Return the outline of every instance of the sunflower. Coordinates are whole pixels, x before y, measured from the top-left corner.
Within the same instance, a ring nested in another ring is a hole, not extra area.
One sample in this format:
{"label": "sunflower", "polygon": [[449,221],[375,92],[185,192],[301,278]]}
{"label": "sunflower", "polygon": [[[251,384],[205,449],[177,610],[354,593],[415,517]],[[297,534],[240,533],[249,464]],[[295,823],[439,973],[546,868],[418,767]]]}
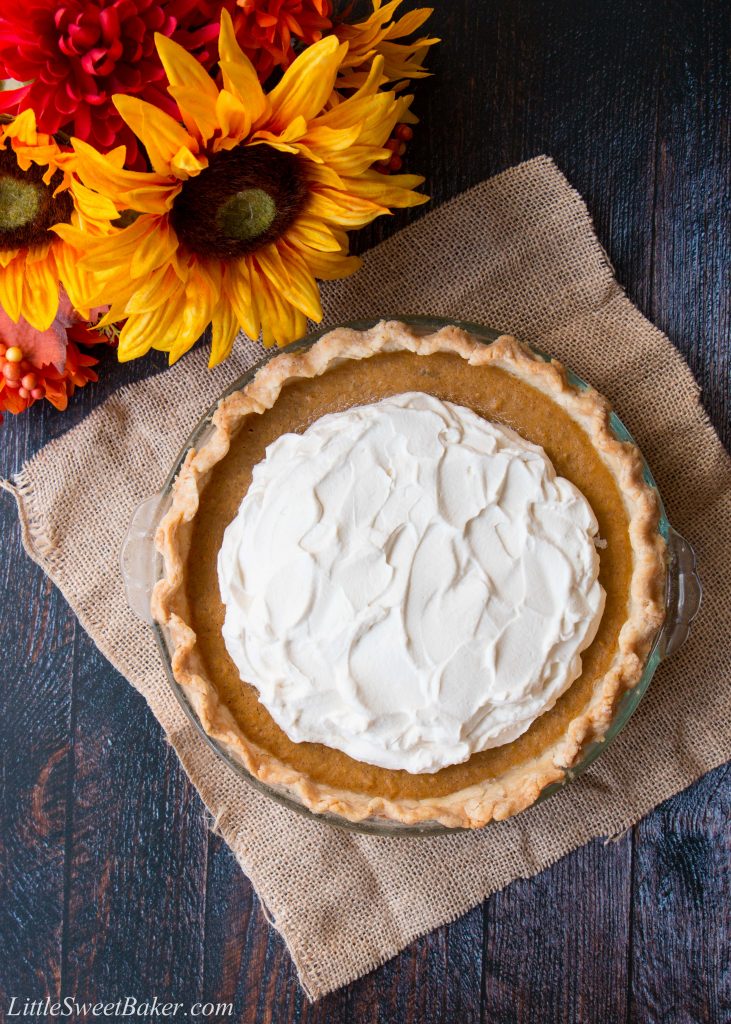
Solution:
{"label": "sunflower", "polygon": [[383,147],[409,99],[378,91],[382,60],[375,59],[371,75],[351,97],[330,111],[324,109],[348,46],[331,36],[311,45],[293,62],[272,92],[264,93],[253,66],[236,43],[231,18],[222,12],[220,41],[221,90],[195,59],[168,38],[157,36],[157,46],[182,123],[146,102],[127,96],[116,96],[117,110],[145,145],[153,170],[148,173],[125,170],[118,154],[101,155],[81,140],[73,140],[80,181],[103,201],[134,212],[134,220],[111,237],[93,240],[68,223],[55,228],[60,237],[88,250],[82,262],[97,285],[87,302],[109,301],[111,308],[102,325],[127,318],[119,339],[119,359],[128,360],[142,355],[152,347],[168,352],[174,363],[212,322],[211,366],[228,357],[239,325],[254,339],[261,331],[265,345],[289,343],[305,332],[307,317],[319,322],[322,312],[315,278],[334,279],[355,272],[360,261],[347,255],[347,229],[361,227],[393,207],[411,207],[428,198],[412,190],[424,180],[411,174],[386,178],[370,167],[391,154]]}
{"label": "sunflower", "polygon": [[53,231],[54,225],[75,223],[96,234],[109,229],[108,215],[116,216],[115,207],[80,188],[76,194],[70,190],[73,153],[63,152],[52,136],[37,132],[34,110],[28,109],[10,123],[0,125],[0,305],[12,320],[17,322],[21,316],[38,331],[46,331],[54,320],[59,306],[59,282],[63,284],[77,308],[83,310],[83,295],[89,286],[77,264],[78,252]]}
{"label": "sunflower", "polygon": [[381,0],[372,0],[374,11],[364,20],[351,24],[345,21],[334,21],[333,31],[340,41],[348,43],[349,48],[336,81],[337,95],[360,87],[372,71],[375,58],[380,55],[384,59],[378,84],[399,83],[396,89],[405,87],[407,80],[426,77],[429,73],[422,63],[430,47],[440,41],[437,37],[422,37],[410,42],[403,42],[404,38],[417,31],[433,12],[433,8],[421,8],[410,11],[397,20],[390,21],[403,0],[392,0],[383,6]]}

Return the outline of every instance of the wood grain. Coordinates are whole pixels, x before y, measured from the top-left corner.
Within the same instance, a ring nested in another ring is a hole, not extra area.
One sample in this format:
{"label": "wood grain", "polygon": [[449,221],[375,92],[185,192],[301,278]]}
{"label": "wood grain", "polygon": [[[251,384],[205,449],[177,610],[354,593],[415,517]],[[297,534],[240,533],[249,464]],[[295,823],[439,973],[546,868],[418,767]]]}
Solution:
{"label": "wood grain", "polygon": [[[57,591],[22,554],[13,503],[0,495],[0,652],[0,764],[2,775],[0,854],[0,1020],[12,994],[36,999],[64,994],[112,1000],[121,995],[232,1002],[234,1021],[274,1024],[538,1022],[724,1022],[731,1019],[731,851],[729,847],[731,772],[721,768],[658,809],[614,844],[595,841],[531,880],[518,881],[458,921],[422,938],[381,969],[313,1005],[306,1002],[285,947],[225,844],[208,831],[204,811],[143,701],[97,653]],[[423,120],[407,156],[407,170],[424,170],[435,203],[522,159],[547,151],[586,198],[601,240],[628,295],[680,348],[697,377],[705,409],[728,446],[731,442],[731,357],[728,276],[729,250],[728,13],[722,0],[620,0],[608,6],[591,0],[452,0],[437,5],[432,28],[444,41],[429,61],[435,76],[419,84],[416,108]],[[0,426],[0,475],[11,475],[39,447],[77,422],[117,387],[164,368],[163,355],[120,366],[107,354],[98,384],[77,393],[63,416],[43,405]],[[359,252],[397,229],[419,211],[384,218],[355,239]]]}
{"label": "wood grain", "polygon": [[[630,832],[614,842],[596,840],[533,879],[516,882],[485,904],[485,944],[483,982],[483,1004],[487,1019],[523,1024],[542,1019],[559,1022],[624,1020],[627,1008],[627,951],[631,894],[630,875],[632,845]],[[593,897],[598,891],[603,895],[599,901]]]}
{"label": "wood grain", "polygon": [[73,738],[75,754],[74,784],[69,807],[67,939],[63,973],[65,989],[90,1002],[156,993],[161,998],[173,999],[182,988],[195,1001],[202,993],[208,831],[200,801],[142,698],[116,673],[111,673],[90,639],[79,629]]}

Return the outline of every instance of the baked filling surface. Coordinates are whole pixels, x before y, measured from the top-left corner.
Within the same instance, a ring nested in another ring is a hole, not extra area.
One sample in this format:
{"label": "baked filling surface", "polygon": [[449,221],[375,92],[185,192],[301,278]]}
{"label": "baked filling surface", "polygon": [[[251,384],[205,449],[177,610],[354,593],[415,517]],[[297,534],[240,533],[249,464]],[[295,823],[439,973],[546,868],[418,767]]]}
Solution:
{"label": "baked filling surface", "polygon": [[[375,354],[355,364],[351,360],[330,367],[322,376],[286,381],[271,409],[246,415],[238,424],[227,455],[213,467],[201,491],[199,508],[191,521],[184,586],[191,626],[197,637],[197,653],[206,676],[246,740],[278,761],[323,787],[392,800],[414,800],[444,796],[493,778],[532,760],[559,741],[571,723],[588,707],[598,681],[607,673],[617,653],[619,634],[627,618],[633,559],[628,513],[619,486],[587,432],[554,399],[506,370],[494,365],[473,365],[459,355],[443,351],[425,355],[402,351]],[[487,420],[507,425],[546,451],[558,474],[574,483],[592,506],[605,547],[601,549],[599,580],[606,592],[606,607],[594,641],[582,654],[582,673],[551,710],[539,717],[525,734],[509,744],[475,754],[466,762],[422,776],[361,763],[334,749],[319,744],[291,742],[259,701],[256,688],[242,681],[227,652],[221,632],[225,612],[218,589],[217,558],[226,526],[234,517],[250,483],[253,467],[263,459],[266,447],[284,432],[301,432],[321,416],[410,391],[421,391],[469,408]]]}

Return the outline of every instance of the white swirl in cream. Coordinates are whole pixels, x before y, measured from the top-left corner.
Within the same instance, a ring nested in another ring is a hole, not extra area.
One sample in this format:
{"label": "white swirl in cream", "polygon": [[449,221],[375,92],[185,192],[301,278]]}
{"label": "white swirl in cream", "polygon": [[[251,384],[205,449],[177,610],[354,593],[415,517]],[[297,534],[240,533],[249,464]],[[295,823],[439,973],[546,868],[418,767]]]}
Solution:
{"label": "white swirl in cream", "polygon": [[276,722],[292,740],[318,742],[380,767],[425,774],[468,759],[473,753],[514,740],[555,703],[581,672],[581,653],[594,637],[606,598],[598,579],[597,524],[588,502],[570,482],[557,476],[544,450],[467,409],[421,393],[409,393],[320,418],[302,434],[285,434],[269,446],[236,516],[226,530],[218,562],[221,595],[226,608],[223,637],[242,678],[252,683]]}

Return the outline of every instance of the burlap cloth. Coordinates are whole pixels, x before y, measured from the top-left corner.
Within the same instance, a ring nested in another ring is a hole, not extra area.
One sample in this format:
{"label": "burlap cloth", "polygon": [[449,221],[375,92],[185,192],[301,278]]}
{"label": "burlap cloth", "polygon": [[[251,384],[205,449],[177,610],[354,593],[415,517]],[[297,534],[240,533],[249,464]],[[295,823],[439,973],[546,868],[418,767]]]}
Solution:
{"label": "burlap cloth", "polygon": [[685,647],[659,670],[637,713],[615,743],[582,778],[537,808],[478,833],[404,839],[360,836],[300,817],[258,793],[222,764],[195,732],[167,686],[150,630],[129,612],[117,566],[120,545],[136,504],[158,490],[189,431],[221,390],[261,355],[259,347],[241,340],[227,364],[209,373],[202,347],[165,373],[120,390],[76,427],[38,452],[14,480],[28,552],[57,584],[102,652],[144,695],[225,838],[284,936],[307,994],[316,998],[383,963],[418,935],[452,919],[517,877],[529,876],[595,836],[616,834],[730,755],[729,709],[731,574],[731,462],[701,409],[693,376],[671,343],[636,310],[617,284],[581,200],[549,159],[541,157],[504,172],[436,209],[370,252],[360,274],[324,288],[326,323],[396,312],[438,314],[477,321],[529,340],[560,358],[605,393],[633,432],[652,466],[673,524],[695,546],[705,589],[703,610]]}

